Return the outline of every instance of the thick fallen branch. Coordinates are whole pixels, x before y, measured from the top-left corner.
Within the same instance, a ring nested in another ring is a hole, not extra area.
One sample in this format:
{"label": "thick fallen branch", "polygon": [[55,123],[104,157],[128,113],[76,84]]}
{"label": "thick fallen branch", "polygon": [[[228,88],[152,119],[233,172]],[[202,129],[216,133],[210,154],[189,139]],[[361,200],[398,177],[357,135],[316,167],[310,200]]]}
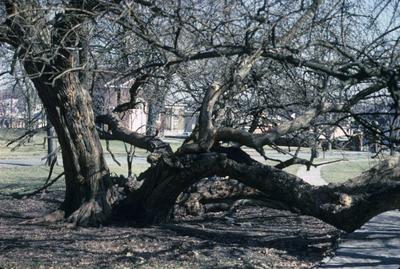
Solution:
{"label": "thick fallen branch", "polygon": [[400,208],[400,177],[399,158],[383,161],[379,166],[375,167],[352,180],[342,184],[337,185],[331,184],[324,186],[314,187],[300,179],[281,170],[268,166],[256,163],[250,166],[242,164],[226,159],[224,166],[225,171],[219,171],[220,174],[227,174],[246,185],[257,189],[264,192],[267,196],[274,200],[280,201],[296,212],[316,217],[340,229],[351,232],[358,228],[374,216],[389,210]]}
{"label": "thick fallen branch", "polygon": [[144,223],[156,223],[168,220],[175,202],[180,193],[202,178],[216,175],[222,177],[228,176],[248,186],[263,192],[268,199],[275,201],[292,211],[306,215],[313,216],[347,232],[351,232],[360,227],[371,218],[385,211],[400,208],[400,177],[399,159],[387,160],[356,178],[345,183],[337,185],[331,184],[324,186],[312,186],[301,179],[282,170],[256,162],[248,163],[241,163],[228,158],[226,154],[212,153],[186,155],[180,158],[182,168],[173,168],[160,164],[156,167],[151,168],[140,176],[144,182],[140,189],[128,196],[127,200],[121,204],[123,212],[137,221]]}

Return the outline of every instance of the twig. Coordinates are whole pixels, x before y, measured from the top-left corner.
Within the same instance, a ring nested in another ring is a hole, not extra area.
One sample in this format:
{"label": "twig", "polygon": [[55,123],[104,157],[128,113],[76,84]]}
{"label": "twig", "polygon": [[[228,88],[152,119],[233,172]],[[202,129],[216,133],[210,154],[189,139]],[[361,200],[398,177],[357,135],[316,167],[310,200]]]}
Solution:
{"label": "twig", "polygon": [[57,160],[57,156],[54,157],[56,158],[53,158],[50,164],[50,168],[48,176],[45,182],[45,186],[48,183],[51,177],[54,167],[55,163],[56,165]]}
{"label": "twig", "polygon": [[109,140],[106,140],[106,148],[109,153],[111,156],[114,162],[118,164],[118,166],[121,166],[120,162],[117,160],[115,156],[111,150],[109,146]]}
{"label": "twig", "polygon": [[52,185],[60,178],[63,176],[64,176],[65,172],[63,172],[56,177],[50,182],[47,184],[46,184],[40,188],[30,193],[25,194],[15,193],[11,194],[12,197],[15,198],[19,199],[24,197],[29,198],[27,197],[31,197],[42,191],[46,189]]}
{"label": "twig", "polygon": [[342,161],[348,161],[348,159],[344,158],[342,159],[340,159],[326,162],[317,164],[313,164],[311,165],[315,167],[328,164],[339,162]]}
{"label": "twig", "polygon": [[45,156],[41,158],[41,161],[45,160],[54,155],[55,155],[56,159],[57,158],[57,154],[58,152],[61,148],[62,147],[57,147],[57,148],[52,151],[52,152]]}
{"label": "twig", "polygon": [[[27,131],[22,135],[17,138],[12,140],[6,144],[7,147],[23,139],[28,136],[29,137],[31,137],[39,131],[37,130],[29,130]],[[19,143],[16,147],[12,148],[14,149],[19,146],[20,146],[21,143]]]}

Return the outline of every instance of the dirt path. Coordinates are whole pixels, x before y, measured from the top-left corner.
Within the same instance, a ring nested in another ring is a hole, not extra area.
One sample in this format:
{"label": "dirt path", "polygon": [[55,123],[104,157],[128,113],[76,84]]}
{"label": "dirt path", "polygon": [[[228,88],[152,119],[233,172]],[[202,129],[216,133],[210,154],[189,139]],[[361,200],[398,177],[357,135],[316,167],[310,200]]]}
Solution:
{"label": "dirt path", "polygon": [[301,178],[308,183],[312,185],[319,186],[329,184],[324,180],[322,179],[321,174],[321,166],[314,167],[310,167],[310,169],[311,170],[307,171],[306,166],[301,166],[298,171],[297,174],[297,176]]}
{"label": "dirt path", "polygon": [[[400,220],[400,211],[394,210],[379,215],[375,217],[368,222],[361,228],[352,233],[344,235],[340,241],[334,257],[330,259],[326,259],[318,268],[323,269],[331,269],[335,268],[348,269],[358,268],[359,269],[400,269],[400,230],[399,226]],[[297,175],[302,178],[307,182],[313,185],[323,185],[327,184],[321,177],[321,165],[316,168],[312,167],[308,172],[304,166],[299,169]]]}
{"label": "dirt path", "polygon": [[383,213],[373,218],[360,229],[352,233],[345,235],[339,242],[339,246],[334,257],[328,260],[318,268],[323,269],[331,269],[335,268],[348,269],[352,269],[356,268],[363,269],[400,269],[400,212],[396,210]]}

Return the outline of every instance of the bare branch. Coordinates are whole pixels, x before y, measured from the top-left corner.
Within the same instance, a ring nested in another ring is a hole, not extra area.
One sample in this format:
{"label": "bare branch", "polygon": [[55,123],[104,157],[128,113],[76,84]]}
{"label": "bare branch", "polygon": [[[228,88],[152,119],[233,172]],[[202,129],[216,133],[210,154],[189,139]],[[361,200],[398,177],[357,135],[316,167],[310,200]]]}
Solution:
{"label": "bare branch", "polygon": [[140,87],[146,82],[149,76],[149,74],[144,74],[135,80],[135,81],[132,85],[129,90],[130,97],[130,101],[122,104],[120,104],[112,111],[115,113],[126,111],[130,109],[132,109],[136,107],[140,102],[137,101],[138,92]]}
{"label": "bare branch", "polygon": [[308,22],[309,22],[311,18],[315,15],[321,5],[324,1],[322,0],[313,0],[312,4],[310,6],[306,11],[286,33],[280,38],[279,43],[280,44],[285,44],[290,42],[294,39],[296,34],[298,34],[299,30]]}
{"label": "bare branch", "polygon": [[153,136],[147,136],[131,131],[123,126],[123,124],[116,115],[109,114],[96,117],[96,122],[100,124],[106,124],[111,132],[99,132],[101,138],[111,140],[119,140],[133,145],[137,147],[142,148],[154,153],[159,152],[161,153],[172,154],[172,150],[169,144]]}
{"label": "bare branch", "polygon": [[121,163],[117,160],[115,156],[111,150],[109,146],[109,140],[106,139],[106,149],[111,156],[114,162],[119,166],[121,166]]}

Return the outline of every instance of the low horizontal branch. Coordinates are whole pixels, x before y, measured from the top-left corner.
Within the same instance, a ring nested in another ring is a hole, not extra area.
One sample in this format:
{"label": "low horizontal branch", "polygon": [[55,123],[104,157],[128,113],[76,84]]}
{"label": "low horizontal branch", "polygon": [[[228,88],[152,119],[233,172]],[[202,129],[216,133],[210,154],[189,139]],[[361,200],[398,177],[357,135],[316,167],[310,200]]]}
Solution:
{"label": "low horizontal branch", "polygon": [[123,124],[115,114],[106,114],[95,117],[98,124],[103,124],[107,125],[109,130],[108,132],[104,131],[99,131],[100,138],[110,140],[117,140],[125,142],[130,144],[139,148],[145,149],[153,153],[158,152],[158,153],[173,154],[172,149],[169,144],[154,136],[149,136],[137,133],[130,130],[123,125]]}

